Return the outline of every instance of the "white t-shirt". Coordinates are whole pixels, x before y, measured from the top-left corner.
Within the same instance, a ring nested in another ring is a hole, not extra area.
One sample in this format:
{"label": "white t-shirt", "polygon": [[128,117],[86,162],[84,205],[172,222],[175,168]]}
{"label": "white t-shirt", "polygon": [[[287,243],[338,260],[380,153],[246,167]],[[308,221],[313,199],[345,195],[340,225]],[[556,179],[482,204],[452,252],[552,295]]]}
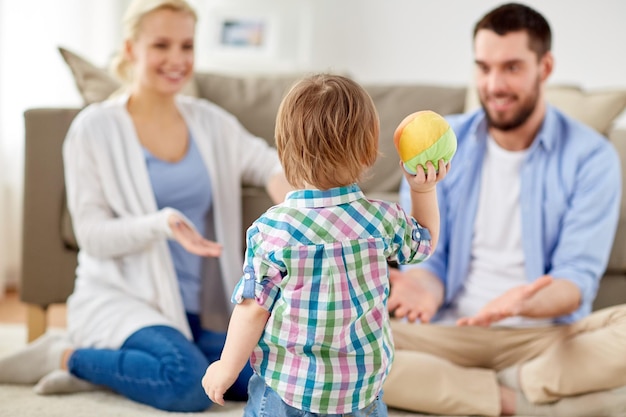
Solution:
{"label": "white t-shirt", "polygon": [[[520,204],[520,182],[521,168],[527,151],[509,151],[502,148],[489,136],[482,171],[480,192],[472,243],[472,250],[468,278],[463,289],[450,308],[446,310],[441,319],[441,323],[454,323],[458,318],[474,316],[487,303],[512,288],[529,283],[525,273]],[[550,324],[549,320],[530,319],[521,317],[512,317],[493,324],[499,326],[536,326]]]}

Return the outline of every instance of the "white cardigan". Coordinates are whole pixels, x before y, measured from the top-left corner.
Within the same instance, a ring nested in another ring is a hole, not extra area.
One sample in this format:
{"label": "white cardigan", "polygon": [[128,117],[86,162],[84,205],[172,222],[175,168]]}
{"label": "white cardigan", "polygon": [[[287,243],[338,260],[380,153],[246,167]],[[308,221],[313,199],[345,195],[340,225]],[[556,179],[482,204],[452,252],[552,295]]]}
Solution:
{"label": "white cardigan", "polygon": [[[68,203],[79,248],[76,288],[68,300],[68,330],[73,343],[79,347],[117,348],[135,331],[149,325],[169,325],[181,330],[187,337],[191,336],[166,239],[172,235],[166,220],[173,208],[158,210],[145,164],[144,155],[126,106],[128,95],[86,107],[73,121],[63,146],[63,153]],[[276,152],[263,139],[253,136],[242,127],[235,117],[206,100],[180,96],[177,105],[199,149],[211,179],[216,240],[224,246],[220,260],[224,297],[228,297],[242,274],[241,184],[264,186],[272,176],[281,170]]]}

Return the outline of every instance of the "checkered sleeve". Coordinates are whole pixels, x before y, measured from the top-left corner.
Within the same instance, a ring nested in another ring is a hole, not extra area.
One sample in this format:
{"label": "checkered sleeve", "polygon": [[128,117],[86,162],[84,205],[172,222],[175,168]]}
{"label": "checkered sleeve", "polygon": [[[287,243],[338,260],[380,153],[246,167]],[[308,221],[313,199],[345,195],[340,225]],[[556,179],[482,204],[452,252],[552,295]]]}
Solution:
{"label": "checkered sleeve", "polygon": [[248,229],[247,238],[246,260],[244,266],[243,275],[235,288],[232,298],[232,303],[240,303],[247,298],[254,298],[261,307],[271,311],[275,301],[280,295],[280,289],[278,285],[281,281],[284,275],[285,267],[281,262],[276,261],[272,253],[267,250],[263,245],[264,241],[258,228],[254,225]]}
{"label": "checkered sleeve", "polygon": [[398,205],[394,206],[397,211],[395,233],[392,239],[392,255],[388,259],[392,261],[396,261],[400,264],[412,264],[421,262],[427,259],[431,253],[431,237],[428,229],[419,225],[415,219],[409,215]]}

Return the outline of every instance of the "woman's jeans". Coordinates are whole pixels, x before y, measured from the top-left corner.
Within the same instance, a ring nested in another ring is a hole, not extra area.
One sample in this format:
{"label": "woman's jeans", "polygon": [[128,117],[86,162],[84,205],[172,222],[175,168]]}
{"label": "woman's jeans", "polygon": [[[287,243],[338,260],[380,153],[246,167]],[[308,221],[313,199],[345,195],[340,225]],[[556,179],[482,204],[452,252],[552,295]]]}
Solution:
{"label": "woman's jeans", "polygon": [[[192,412],[205,410],[212,405],[200,382],[209,364],[219,359],[225,342],[225,334],[201,329],[198,315],[187,314],[195,342],[191,342],[179,331],[169,326],[152,326],[138,330],[127,339],[119,350],[99,349],[77,349],[71,356],[67,366],[71,374],[97,385],[103,385],[132,400],[167,411]],[[247,364],[234,384],[227,392],[225,398],[231,400],[245,400],[247,396],[247,384],[253,370]]]}
{"label": "woman's jeans", "polygon": [[324,414],[312,413],[294,408],[286,404],[277,393],[267,386],[262,378],[255,373],[250,379],[249,384],[249,395],[248,402],[245,408],[243,417],[387,417],[387,408],[382,399],[382,392],[375,401],[364,409],[344,414]]}

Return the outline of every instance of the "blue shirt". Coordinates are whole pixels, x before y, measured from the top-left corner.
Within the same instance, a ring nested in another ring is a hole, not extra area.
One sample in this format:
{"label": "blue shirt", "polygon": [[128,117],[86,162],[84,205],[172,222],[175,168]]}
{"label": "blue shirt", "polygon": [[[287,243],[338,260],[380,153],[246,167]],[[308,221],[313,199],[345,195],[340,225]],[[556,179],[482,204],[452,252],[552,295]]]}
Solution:
{"label": "blue shirt", "polygon": [[[590,128],[570,118],[552,106],[548,106],[543,124],[529,149],[522,167],[520,204],[521,208],[523,247],[527,280],[531,282],[545,274],[571,281],[580,288],[582,298],[580,307],[571,314],[555,318],[555,323],[570,323],[590,314],[600,280],[608,262],[619,215],[621,191],[621,169],[617,154],[608,140]],[[445,289],[444,308],[452,302],[462,289],[468,273],[474,223],[480,190],[481,169],[487,142],[487,123],[482,109],[469,114],[451,116],[447,118],[458,138],[458,146],[449,175],[437,187],[441,217],[440,239],[436,250],[430,258],[419,266],[432,272],[443,282]],[[402,207],[410,208],[410,195],[407,183],[403,180],[400,196]]]}
{"label": "blue shirt", "polygon": [[[189,219],[200,233],[205,233],[206,217],[212,201],[212,196],[209,175],[194,140],[190,137],[187,153],[179,162],[171,163],[157,158],[144,148],[147,168],[158,208],[170,207],[178,210]],[[200,311],[200,302],[201,274],[203,262],[203,258],[188,252],[176,240],[167,240],[179,284],[184,306],[187,312],[196,313]]]}

